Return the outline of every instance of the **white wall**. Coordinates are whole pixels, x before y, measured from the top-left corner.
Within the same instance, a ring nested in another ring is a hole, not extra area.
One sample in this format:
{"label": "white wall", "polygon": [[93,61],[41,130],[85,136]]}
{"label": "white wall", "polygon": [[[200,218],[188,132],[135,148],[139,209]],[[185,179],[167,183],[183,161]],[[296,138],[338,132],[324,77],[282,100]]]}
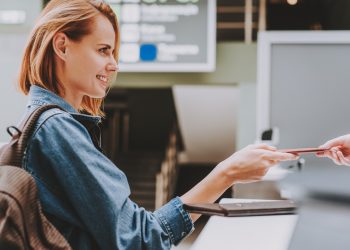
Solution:
{"label": "white wall", "polygon": [[237,150],[241,149],[246,146],[255,142],[256,138],[256,82],[243,82],[239,84],[240,101],[238,110],[237,133],[237,137],[236,148]]}
{"label": "white wall", "polygon": [[5,141],[9,139],[9,137],[6,132],[6,127],[10,125],[16,125],[23,114],[26,102],[26,98],[16,90],[17,76],[22,55],[27,38],[31,28],[33,27],[34,20],[38,15],[41,9],[42,4],[40,0],[1,0],[0,5],[0,10],[21,10],[26,12],[26,23],[13,25],[0,24],[0,118],[0,141]]}
{"label": "white wall", "polygon": [[216,86],[184,85],[174,85],[173,90],[176,110],[185,151],[181,154],[179,159],[181,163],[216,163],[221,161],[233,153],[235,149],[237,126],[237,112],[239,105],[239,91],[237,87],[228,85]]}

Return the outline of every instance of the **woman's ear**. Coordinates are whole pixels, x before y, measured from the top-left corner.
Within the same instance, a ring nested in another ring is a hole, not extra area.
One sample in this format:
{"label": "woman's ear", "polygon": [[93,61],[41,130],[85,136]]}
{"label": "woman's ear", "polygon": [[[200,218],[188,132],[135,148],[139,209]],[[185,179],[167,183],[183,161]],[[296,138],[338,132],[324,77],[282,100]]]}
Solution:
{"label": "woman's ear", "polygon": [[52,43],[54,52],[58,57],[64,61],[66,60],[66,49],[68,42],[68,37],[63,32],[59,32],[54,35]]}

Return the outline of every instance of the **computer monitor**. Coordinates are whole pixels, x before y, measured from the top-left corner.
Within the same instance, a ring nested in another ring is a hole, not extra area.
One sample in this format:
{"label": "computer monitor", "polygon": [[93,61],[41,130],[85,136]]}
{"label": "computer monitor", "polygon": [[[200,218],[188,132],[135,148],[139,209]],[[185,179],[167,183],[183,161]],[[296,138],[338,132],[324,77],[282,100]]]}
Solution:
{"label": "computer monitor", "polygon": [[[277,148],[310,147],[315,147],[334,137],[350,132],[350,63],[350,31],[282,31],[280,32],[259,32],[258,37],[257,110],[257,138],[261,138],[262,131],[272,128],[278,128],[279,134]],[[312,156],[306,156],[306,164],[330,164],[329,161]]]}

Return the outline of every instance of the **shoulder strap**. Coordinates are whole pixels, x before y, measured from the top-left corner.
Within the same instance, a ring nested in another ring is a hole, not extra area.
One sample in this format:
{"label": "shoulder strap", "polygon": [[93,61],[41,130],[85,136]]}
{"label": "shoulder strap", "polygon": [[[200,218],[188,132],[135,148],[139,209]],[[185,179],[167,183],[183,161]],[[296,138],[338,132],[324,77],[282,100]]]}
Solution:
{"label": "shoulder strap", "polygon": [[25,149],[26,149],[28,141],[34,131],[35,126],[38,119],[42,113],[50,109],[57,108],[63,110],[62,108],[56,105],[44,105],[39,107],[29,114],[28,115],[19,126],[20,127],[11,126],[7,128],[8,133],[13,137],[10,142],[1,148],[0,153],[0,166],[6,165],[10,165],[14,166],[21,167]]}

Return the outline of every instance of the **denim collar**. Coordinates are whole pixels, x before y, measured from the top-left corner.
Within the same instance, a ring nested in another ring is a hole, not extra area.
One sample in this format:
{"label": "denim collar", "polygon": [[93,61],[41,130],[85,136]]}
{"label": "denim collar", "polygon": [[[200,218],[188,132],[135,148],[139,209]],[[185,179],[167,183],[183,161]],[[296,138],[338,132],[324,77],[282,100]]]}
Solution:
{"label": "denim collar", "polygon": [[83,114],[80,113],[76,110],[67,102],[61,97],[50,91],[35,85],[30,86],[29,96],[29,100],[27,106],[28,108],[33,105],[38,105],[40,106],[48,104],[54,104],[59,106],[76,118],[79,120],[84,120],[91,121],[95,123],[97,123],[101,122],[101,117],[99,116],[95,116]]}

